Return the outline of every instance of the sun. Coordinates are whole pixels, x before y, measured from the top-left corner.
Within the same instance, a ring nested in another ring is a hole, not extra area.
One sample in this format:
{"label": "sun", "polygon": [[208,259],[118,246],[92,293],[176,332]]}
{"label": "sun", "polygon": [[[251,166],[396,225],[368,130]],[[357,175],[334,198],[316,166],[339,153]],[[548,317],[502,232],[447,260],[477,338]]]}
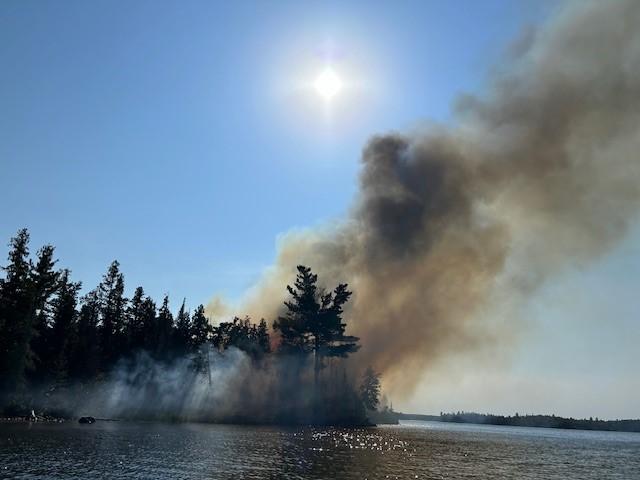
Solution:
{"label": "sun", "polygon": [[326,100],[329,100],[336,96],[342,89],[343,85],[342,81],[338,75],[331,68],[327,68],[319,74],[314,83],[315,88],[317,93]]}

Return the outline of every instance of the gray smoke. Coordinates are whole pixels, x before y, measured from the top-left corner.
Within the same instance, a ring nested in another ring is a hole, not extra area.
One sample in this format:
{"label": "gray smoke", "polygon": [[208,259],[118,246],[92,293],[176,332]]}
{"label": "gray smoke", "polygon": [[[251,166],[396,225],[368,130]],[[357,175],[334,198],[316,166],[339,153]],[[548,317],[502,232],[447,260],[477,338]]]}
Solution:
{"label": "gray smoke", "polygon": [[239,348],[229,347],[222,352],[213,348],[209,349],[203,368],[196,369],[193,355],[182,356],[169,362],[156,360],[143,350],[131,358],[121,359],[101,380],[85,384],[79,383],[64,385],[46,392],[34,390],[31,394],[43,410],[64,417],[93,416],[99,418],[115,419],[197,421],[252,423],[311,423],[313,418],[321,422],[322,416],[312,409],[313,386],[308,359],[282,356],[253,359]]}
{"label": "gray smoke", "polygon": [[382,373],[386,389],[396,394],[409,391],[423,371],[450,354],[492,342],[507,343],[519,327],[515,318],[498,319],[498,312],[534,291],[542,282],[565,268],[591,261],[611,248],[625,233],[640,203],[640,2],[632,0],[569,3],[545,26],[522,37],[481,96],[464,96],[456,103],[457,124],[406,135],[394,133],[373,137],[363,151],[359,194],[349,217],[331,226],[290,235],[281,244],[277,262],[251,294],[244,308],[255,317],[275,318],[280,309],[286,284],[293,281],[295,264],[308,264],[329,283],[348,282],[355,292],[348,315],[351,333],[361,337],[363,347],[355,358],[360,366],[371,364]]}

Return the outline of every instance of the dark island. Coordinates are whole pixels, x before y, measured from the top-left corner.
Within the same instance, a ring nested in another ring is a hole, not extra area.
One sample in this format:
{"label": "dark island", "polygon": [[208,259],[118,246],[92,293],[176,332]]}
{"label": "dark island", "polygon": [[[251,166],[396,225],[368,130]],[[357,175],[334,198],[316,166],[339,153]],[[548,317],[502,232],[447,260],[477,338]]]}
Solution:
{"label": "dark island", "polygon": [[199,421],[258,424],[372,425],[370,417],[378,406],[380,385],[377,374],[346,362],[360,347],[359,338],[348,334],[342,312],[352,293],[344,283],[326,291],[318,285],[318,278],[308,267],[298,266],[294,285],[289,286],[280,316],[269,326],[263,318],[256,324],[248,317],[238,317],[212,325],[202,304],[189,313],[184,300],[174,318],[166,294],[159,306],[138,286],[130,299],[125,297],[124,277],[116,260],[110,265],[100,284],[81,297],[81,283],[73,280],[68,269],[57,269],[53,245],[44,245],[33,259],[29,252],[29,234],[25,228],[10,240],[8,262],[0,279],[0,416],[27,419],[97,417],[174,421]]}
{"label": "dark island", "polygon": [[582,419],[566,418],[553,415],[521,415],[517,413],[513,416],[507,416],[487,414],[481,414],[470,412],[459,412],[455,413],[442,413],[438,415],[429,415],[396,413],[398,420],[434,421],[456,423],[480,424],[506,426],[551,428],[630,432],[640,432],[640,419],[604,420],[596,418]]}

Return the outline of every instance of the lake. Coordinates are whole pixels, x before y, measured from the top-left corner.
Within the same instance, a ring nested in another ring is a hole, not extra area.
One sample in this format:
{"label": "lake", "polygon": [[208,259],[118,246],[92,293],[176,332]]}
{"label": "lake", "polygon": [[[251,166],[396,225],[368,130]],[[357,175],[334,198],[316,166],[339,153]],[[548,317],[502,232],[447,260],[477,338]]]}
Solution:
{"label": "lake", "polygon": [[256,427],[227,425],[100,422],[92,425],[68,424],[0,424],[0,478],[43,478],[240,479],[444,479],[640,479],[640,434],[451,424],[435,422],[404,422],[400,425],[358,429]]}

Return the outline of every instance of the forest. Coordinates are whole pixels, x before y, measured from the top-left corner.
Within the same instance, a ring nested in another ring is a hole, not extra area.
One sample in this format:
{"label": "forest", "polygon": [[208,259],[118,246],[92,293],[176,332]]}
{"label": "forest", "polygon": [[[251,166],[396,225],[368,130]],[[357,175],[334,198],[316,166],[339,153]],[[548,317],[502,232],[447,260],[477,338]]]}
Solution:
{"label": "forest", "polygon": [[265,423],[368,424],[367,413],[378,408],[380,391],[378,375],[370,368],[363,373],[349,367],[347,359],[360,349],[359,338],[347,334],[343,310],[353,293],[343,283],[328,291],[318,285],[318,278],[309,267],[298,265],[294,284],[287,287],[281,315],[269,325],[264,318],[255,323],[249,317],[238,317],[213,325],[201,304],[190,313],[184,299],[174,316],[167,294],[158,305],[139,285],[129,299],[125,295],[125,280],[118,261],[111,263],[98,286],[82,295],[82,283],[73,279],[70,270],[57,268],[54,246],[44,245],[33,257],[30,253],[29,232],[23,228],[10,240],[8,258],[0,284],[0,410],[5,416],[24,415],[32,410],[43,414],[71,417],[85,413],[130,418]]}
{"label": "forest", "polygon": [[[569,418],[553,415],[521,415],[517,413],[512,416],[472,413],[474,412],[458,412],[454,413],[441,413],[437,420],[444,422],[482,424],[508,426],[554,428],[565,429],[640,432],[640,420],[635,419],[617,420],[604,420],[597,418],[581,419]],[[401,418],[407,418],[410,416],[404,416]]]}

